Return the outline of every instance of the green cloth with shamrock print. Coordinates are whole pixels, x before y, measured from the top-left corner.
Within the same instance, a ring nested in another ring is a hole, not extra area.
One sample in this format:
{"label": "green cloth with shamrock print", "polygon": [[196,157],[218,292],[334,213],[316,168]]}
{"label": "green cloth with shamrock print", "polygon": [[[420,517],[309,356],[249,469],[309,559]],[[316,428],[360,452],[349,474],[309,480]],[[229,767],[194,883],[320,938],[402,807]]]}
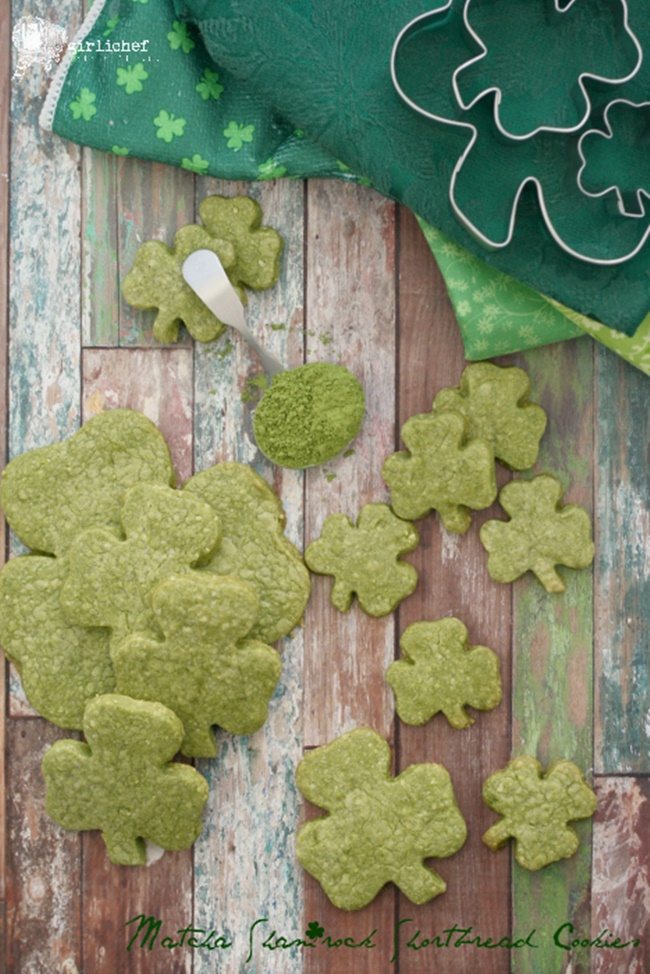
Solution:
{"label": "green cloth with shamrock print", "polygon": [[[179,166],[191,172],[229,179],[268,179],[281,177],[328,176],[369,183],[365,171],[358,177],[328,149],[325,138],[318,143],[307,138],[304,131],[275,110],[253,82],[236,78],[209,56],[195,27],[180,19],[171,0],[96,0],[76,40],[77,53],[63,60],[42,115],[43,125],[74,141],[121,155],[127,154]],[[611,333],[606,326],[594,323],[588,328],[580,314],[570,323],[563,310],[445,237],[458,235],[458,227],[449,226],[444,236],[421,220],[425,234],[444,274],[462,331],[468,359],[484,358],[572,337],[595,327],[599,341]],[[412,3],[400,0],[402,21],[408,19]],[[463,269],[454,253],[465,256]]]}

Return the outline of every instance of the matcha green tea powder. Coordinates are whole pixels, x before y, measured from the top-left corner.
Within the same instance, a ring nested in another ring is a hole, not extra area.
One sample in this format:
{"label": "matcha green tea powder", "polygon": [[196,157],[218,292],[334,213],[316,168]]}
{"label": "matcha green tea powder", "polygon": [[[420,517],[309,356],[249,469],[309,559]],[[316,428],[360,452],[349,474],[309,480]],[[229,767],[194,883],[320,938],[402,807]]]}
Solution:
{"label": "matcha green tea powder", "polygon": [[344,366],[328,363],[312,363],[276,375],[256,410],[253,423],[255,438],[260,449],[268,459],[280,466],[292,468],[304,468],[323,463],[341,452],[357,435],[363,418],[365,402],[363,388],[357,379]]}

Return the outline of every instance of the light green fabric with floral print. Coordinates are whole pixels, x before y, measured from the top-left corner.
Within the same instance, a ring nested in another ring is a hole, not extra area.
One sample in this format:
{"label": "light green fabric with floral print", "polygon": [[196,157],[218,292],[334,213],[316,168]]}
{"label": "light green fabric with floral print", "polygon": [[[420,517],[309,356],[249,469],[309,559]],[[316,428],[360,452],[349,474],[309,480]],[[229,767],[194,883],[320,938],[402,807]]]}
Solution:
{"label": "light green fabric with floral print", "polygon": [[[77,43],[82,45],[72,59],[63,65],[59,96],[44,111],[44,123],[66,138],[122,156],[130,155],[174,165],[196,174],[236,180],[290,177],[334,177],[371,185],[365,174],[358,175],[272,110],[251,83],[236,79],[211,60],[195,27],[178,18],[173,0],[95,0]],[[628,337],[549,300],[481,260],[421,220],[422,229],[443,273],[459,322],[468,360],[482,359],[559,341],[587,332],[645,371],[650,371],[650,317],[633,337]],[[169,224],[169,240],[178,228]]]}

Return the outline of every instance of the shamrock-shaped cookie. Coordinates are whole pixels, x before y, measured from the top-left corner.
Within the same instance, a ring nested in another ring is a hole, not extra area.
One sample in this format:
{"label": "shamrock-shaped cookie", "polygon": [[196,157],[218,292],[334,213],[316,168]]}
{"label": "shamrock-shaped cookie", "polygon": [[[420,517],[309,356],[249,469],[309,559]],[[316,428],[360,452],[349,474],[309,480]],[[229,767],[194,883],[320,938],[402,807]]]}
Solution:
{"label": "shamrock-shaped cookie", "polygon": [[410,625],[405,631],[400,641],[403,658],[387,667],[386,679],[395,693],[397,713],[403,722],[413,725],[422,725],[438,712],[442,712],[453,727],[460,729],[470,726],[474,721],[465,710],[466,705],[483,711],[495,708],[501,702],[501,687],[498,656],[490,649],[483,646],[469,646],[467,628],[457,619],[450,617],[433,622],[420,622]]}
{"label": "shamrock-shaped cookie", "polygon": [[221,542],[202,570],[220,575],[232,575],[247,581],[256,590],[259,601],[259,615],[248,636],[270,643],[287,634],[300,622],[310,593],[310,579],[299,552],[284,535],[285,517],[281,502],[265,480],[247,465],[234,462],[222,462],[196,475],[186,485],[183,492],[210,505],[218,517],[222,532]]}
{"label": "shamrock-shaped cookie", "polygon": [[149,598],[154,586],[169,575],[187,572],[198,562],[206,560],[220,541],[219,521],[214,511],[199,498],[162,486],[138,484],[126,492],[122,514],[124,541],[114,533],[99,529],[91,529],[78,535],[69,552],[67,576],[61,591],[61,604],[69,622],[85,626],[105,626],[112,630],[113,647],[128,633],[156,628]]}
{"label": "shamrock-shaped cookie", "polygon": [[591,522],[587,511],[579,505],[560,506],[563,491],[560,482],[552,475],[542,474],[529,481],[517,480],[509,482],[499,493],[499,503],[511,517],[511,521],[489,520],[481,527],[480,538],[489,555],[488,572],[494,580],[505,583],[512,582],[531,569],[548,592],[563,592],[566,587],[554,567],[559,564],[575,569],[587,567],[593,561],[594,547],[591,537]]}
{"label": "shamrock-shaped cookie", "polygon": [[459,413],[422,414],[411,417],[402,427],[401,437],[409,452],[396,452],[383,463],[382,475],[391,492],[391,505],[397,516],[408,519],[419,519],[434,509],[438,511],[445,527],[449,532],[466,533],[472,520],[468,508],[481,509],[490,506],[497,494],[493,450],[486,441],[477,438],[467,442],[467,420]]}
{"label": "shamrock-shaped cookie", "polygon": [[332,575],[336,578],[331,593],[331,602],[341,612],[349,611],[354,593],[358,596],[361,608],[370,615],[382,616],[394,610],[398,603],[413,592],[417,584],[418,574],[413,566],[400,560],[399,556],[416,548],[420,537],[413,525],[395,516],[386,504],[377,503],[364,506],[355,526],[345,514],[335,514],[326,518],[319,538],[307,547],[304,559],[309,568],[316,573]]}
{"label": "shamrock-shaped cookie", "polygon": [[111,862],[124,865],[143,865],[146,860],[144,838],[170,851],[188,848],[200,834],[203,808],[208,796],[208,783],[195,769],[184,764],[170,764],[184,736],[181,722],[169,709],[158,703],[146,702],[115,694],[95,697],[87,706],[84,721],[86,743],[70,740],[57,741],[46,753],[42,763],[46,786],[46,810],[53,819],[67,830],[101,829]]}
{"label": "shamrock-shaped cookie", "polygon": [[139,482],[167,485],[173,482],[173,470],[167,444],[153,423],[140,413],[125,408],[100,413],[90,420],[75,434],[61,443],[32,450],[12,460],[4,470],[0,484],[0,500],[9,524],[24,543],[33,549],[59,555],[66,551],[79,531],[96,526],[119,529],[121,505],[126,489]]}
{"label": "shamrock-shaped cookie", "polygon": [[158,241],[147,241],[138,248],[133,265],[122,283],[122,293],[130,305],[141,309],[158,308],[153,328],[154,338],[167,344],[177,340],[181,321],[196,341],[208,342],[216,338],[225,330],[225,326],[207,307],[184,280],[182,273],[182,265],[191,252],[206,248],[217,255],[227,272],[231,274],[235,263],[235,249],[227,240],[213,238],[203,227],[191,224],[180,228],[176,234],[172,249]]}
{"label": "shamrock-shaped cookie", "polygon": [[442,766],[435,764],[412,765],[395,778],[390,775],[390,746],[377,734],[368,728],[359,728],[309,753],[297,767],[296,778],[299,789],[308,800],[329,812],[328,816],[307,822],[300,828],[297,839],[297,856],[304,868],[317,879],[334,906],[348,910],[360,909],[369,903],[386,883],[393,881],[413,903],[422,904],[447,889],[445,881],[423,860],[450,856],[462,846],[466,837],[466,825],[455,801],[450,777]]}
{"label": "shamrock-shaped cookie", "polygon": [[112,653],[118,691],[141,699],[159,701],[175,712],[185,725],[181,752],[188,757],[213,757],[217,751],[211,727],[216,724],[232,734],[250,734],[261,727],[267,716],[268,703],[280,676],[281,664],[277,652],[262,642],[245,638],[257,618],[258,602],[254,589],[241,579],[192,573],[192,575],[172,576],[159,584],[152,595],[153,611],[165,639],[157,640],[139,634],[127,636]]}
{"label": "shamrock-shaped cookie", "polygon": [[537,459],[540,440],[546,427],[546,414],[542,408],[529,402],[530,382],[524,370],[515,367],[501,368],[486,361],[467,366],[463,372],[459,387],[442,389],[433,402],[433,412],[459,412],[468,420],[468,435],[472,438],[481,438],[493,446],[495,456],[513,469],[524,470],[533,466]]}
{"label": "shamrock-shaped cookie", "polygon": [[245,286],[254,290],[261,290],[271,287],[278,280],[283,241],[279,233],[271,227],[261,226],[262,212],[260,205],[252,198],[245,196],[226,197],[215,195],[203,200],[199,208],[200,217],[205,227],[212,236],[229,242],[234,248],[236,260],[231,277],[233,284]]}
{"label": "shamrock-shaped cookie", "polygon": [[81,729],[85,704],[96,695],[115,690],[115,681],[109,653],[109,633],[106,629],[80,627],[67,622],[61,607],[60,596],[66,570],[66,559],[26,555],[10,560],[0,573],[0,642],[7,656],[17,666],[25,693],[30,703],[41,715],[59,726],[71,729]]}
{"label": "shamrock-shaped cookie", "polygon": [[533,757],[521,756],[510,761],[506,768],[491,775],[484,784],[483,793],[484,801],[503,817],[483,835],[483,842],[496,852],[512,836],[516,841],[515,856],[520,865],[531,870],[537,870],[554,861],[572,856],[579,846],[578,836],[566,823],[589,817],[596,811],[597,801],[594,793],[585,782],[579,768],[568,760],[557,761],[544,774],[541,764]]}

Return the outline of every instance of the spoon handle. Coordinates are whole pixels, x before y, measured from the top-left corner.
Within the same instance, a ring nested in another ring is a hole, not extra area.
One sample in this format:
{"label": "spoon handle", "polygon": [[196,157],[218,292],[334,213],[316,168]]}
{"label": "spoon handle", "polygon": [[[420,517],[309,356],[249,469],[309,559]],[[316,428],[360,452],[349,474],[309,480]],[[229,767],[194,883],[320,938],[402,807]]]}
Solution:
{"label": "spoon handle", "polygon": [[283,364],[264,348],[245,323],[244,308],[217,255],[211,251],[203,249],[191,253],[183,263],[182,274],[186,282],[215,316],[239,332],[256,353],[268,375],[272,377],[285,370]]}

